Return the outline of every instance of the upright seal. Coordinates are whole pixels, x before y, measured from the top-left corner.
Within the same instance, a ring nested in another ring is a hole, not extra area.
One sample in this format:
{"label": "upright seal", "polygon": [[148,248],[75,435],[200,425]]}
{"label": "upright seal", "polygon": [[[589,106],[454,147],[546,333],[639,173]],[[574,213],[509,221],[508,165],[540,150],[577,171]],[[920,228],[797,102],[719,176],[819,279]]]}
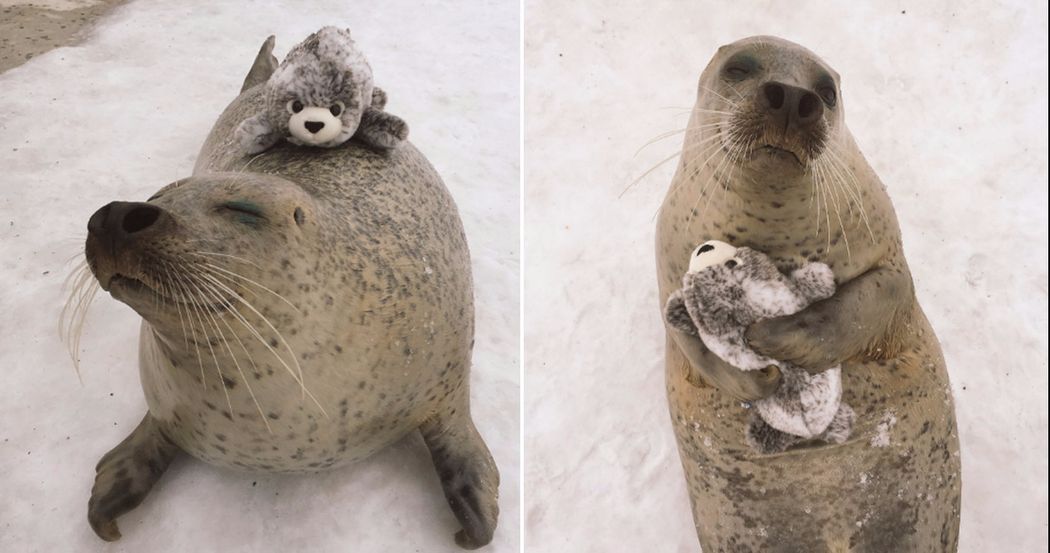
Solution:
{"label": "upright seal", "polygon": [[679,284],[691,250],[697,242],[715,239],[765,252],[785,274],[809,262],[824,262],[834,271],[837,293],[795,314],[756,323],[746,333],[748,344],[761,354],[817,372],[841,363],[843,400],[857,411],[853,435],[843,444],[802,443],[782,453],[767,455],[752,452],[739,429],[749,421],[748,401],[769,396],[781,378],[776,370],[741,372],[707,350],[699,339],[668,328],[666,366],[668,398],[698,535],[703,551],[837,551],[904,552],[955,551],[960,515],[960,457],[952,396],[939,343],[916,299],[894,211],[887,194],[846,127],[838,74],[812,52],[776,37],[752,37],[721,47],[700,77],[697,100],[685,136],[680,163],[659,213],[656,248],[661,307]]}
{"label": "upright seal", "polygon": [[246,157],[235,136],[236,126],[265,103],[261,86],[276,66],[270,38],[263,46],[240,94],[220,117],[200,152],[193,176],[168,185],[146,202],[112,202],[91,216],[86,251],[90,268],[103,288],[143,316],[139,346],[140,375],[149,410],[133,433],[100,460],[88,507],[88,522],[103,540],[120,538],[115,519],[139,504],[180,451],[209,463],[257,471],[307,472],[321,470],[365,457],[417,430],[428,447],[449,504],[463,528],[455,537],[462,547],[477,548],[491,541],[497,518],[498,471],[470,416],[469,373],[474,328],[471,268],[465,235],[453,200],[430,164],[410,143],[382,155],[351,143],[332,149],[303,148],[282,142],[259,156]]}

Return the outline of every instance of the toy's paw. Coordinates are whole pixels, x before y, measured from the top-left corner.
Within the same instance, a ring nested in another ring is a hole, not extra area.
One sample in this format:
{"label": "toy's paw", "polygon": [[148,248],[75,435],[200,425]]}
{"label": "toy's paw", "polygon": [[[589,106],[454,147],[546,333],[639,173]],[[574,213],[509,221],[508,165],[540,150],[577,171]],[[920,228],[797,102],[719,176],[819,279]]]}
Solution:
{"label": "toy's paw", "polygon": [[831,297],[835,291],[835,280],[834,273],[828,265],[814,262],[806,265],[792,272],[791,277],[799,291],[808,303]]}
{"label": "toy's paw", "polygon": [[237,128],[235,132],[235,138],[240,144],[247,154],[257,154],[271,147],[280,140],[280,136],[262,115],[256,115],[243,121]]}
{"label": "toy's paw", "polygon": [[761,419],[758,415],[753,413],[746,431],[746,441],[751,448],[758,453],[766,455],[783,452],[793,445],[801,441],[799,437],[777,430]]}
{"label": "toy's paw", "polygon": [[356,134],[365,143],[376,148],[387,150],[395,148],[408,137],[409,130],[406,122],[400,118],[374,109],[368,109],[364,115]]}
{"label": "toy's paw", "polygon": [[838,411],[833,419],[825,431],[822,437],[826,442],[838,444],[844,443],[851,435],[852,429],[856,416],[854,411],[850,406],[845,403],[841,403]]}
{"label": "toy's paw", "polygon": [[831,349],[826,343],[825,334],[820,331],[821,326],[814,321],[809,321],[806,310],[792,315],[759,321],[749,326],[745,332],[745,338],[749,347],[760,354],[784,362],[791,363],[811,373],[819,373],[839,363],[829,355]]}

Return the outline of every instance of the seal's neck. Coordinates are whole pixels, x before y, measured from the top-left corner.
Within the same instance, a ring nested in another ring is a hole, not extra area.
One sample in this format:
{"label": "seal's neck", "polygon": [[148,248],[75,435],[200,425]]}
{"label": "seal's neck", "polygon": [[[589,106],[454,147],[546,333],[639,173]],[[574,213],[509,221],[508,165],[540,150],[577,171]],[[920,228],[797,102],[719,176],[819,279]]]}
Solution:
{"label": "seal's neck", "polygon": [[881,185],[846,129],[842,127],[827,144],[823,153],[805,166],[779,155],[756,150],[747,154],[745,159],[736,159],[718,140],[690,134],[673,184],[664,205],[678,211],[686,204],[685,229],[697,241],[719,239],[737,246],[747,246],[766,253],[790,265],[819,260],[845,268],[849,272],[859,270],[873,259],[870,246],[878,240],[878,232],[885,230],[873,225],[873,219],[893,218],[892,209]]}

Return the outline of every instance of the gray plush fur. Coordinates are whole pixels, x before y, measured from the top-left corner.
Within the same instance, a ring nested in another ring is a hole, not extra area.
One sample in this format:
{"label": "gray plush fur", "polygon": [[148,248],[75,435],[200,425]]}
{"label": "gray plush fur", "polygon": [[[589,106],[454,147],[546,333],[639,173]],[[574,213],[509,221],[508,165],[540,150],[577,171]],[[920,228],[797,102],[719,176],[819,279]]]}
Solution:
{"label": "gray plush fur", "polygon": [[709,349],[729,364],[746,371],[759,370],[771,365],[779,366],[782,374],[781,384],[773,395],[754,403],[757,415],[747,429],[747,442],[760,453],[779,452],[805,439],[816,439],[839,444],[849,436],[854,416],[852,409],[841,402],[841,377],[839,365],[814,375],[796,366],[760,355],[748,346],[744,334],[749,326],[761,320],[794,314],[813,302],[831,297],[835,291],[834,277],[829,267],[821,263],[810,263],[796,270],[789,276],[783,275],[766,255],[746,247],[737,249],[733,259],[684,275],[682,288],[670,295],[665,310],[665,318],[669,325],[683,332],[700,337]]}
{"label": "gray plush fur", "polygon": [[[254,154],[268,149],[283,138],[295,144],[330,148],[341,145],[352,137],[375,149],[386,150],[396,147],[408,137],[408,126],[402,119],[385,112],[386,93],[374,85],[371,67],[350,36],[350,31],[328,26],[318,30],[292,49],[265,83],[265,106],[263,111],[245,119],[237,129],[236,135],[248,153]],[[303,117],[314,124],[327,123],[339,132],[329,139],[305,141],[292,133],[292,125],[303,125]],[[304,109],[316,112],[318,117],[295,116]],[[293,111],[293,105],[301,110]]]}

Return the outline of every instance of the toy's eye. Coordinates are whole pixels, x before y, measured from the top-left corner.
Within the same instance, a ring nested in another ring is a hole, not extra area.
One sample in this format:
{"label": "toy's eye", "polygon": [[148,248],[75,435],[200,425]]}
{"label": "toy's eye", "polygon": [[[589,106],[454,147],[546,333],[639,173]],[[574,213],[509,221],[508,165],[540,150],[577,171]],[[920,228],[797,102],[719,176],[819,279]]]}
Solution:
{"label": "toy's eye", "polygon": [[714,250],[714,246],[709,244],[707,244],[702,246],[697,250],[697,256],[704,253]]}
{"label": "toy's eye", "polygon": [[731,269],[736,267],[738,265],[738,261],[734,259],[730,259],[724,263],[725,266]]}
{"label": "toy's eye", "polygon": [[304,109],[304,105],[298,100],[291,100],[287,105],[287,109],[292,113],[299,113]]}
{"label": "toy's eye", "polygon": [[331,106],[330,106],[329,110],[332,115],[338,117],[343,111],[344,107],[342,102],[337,102]]}

